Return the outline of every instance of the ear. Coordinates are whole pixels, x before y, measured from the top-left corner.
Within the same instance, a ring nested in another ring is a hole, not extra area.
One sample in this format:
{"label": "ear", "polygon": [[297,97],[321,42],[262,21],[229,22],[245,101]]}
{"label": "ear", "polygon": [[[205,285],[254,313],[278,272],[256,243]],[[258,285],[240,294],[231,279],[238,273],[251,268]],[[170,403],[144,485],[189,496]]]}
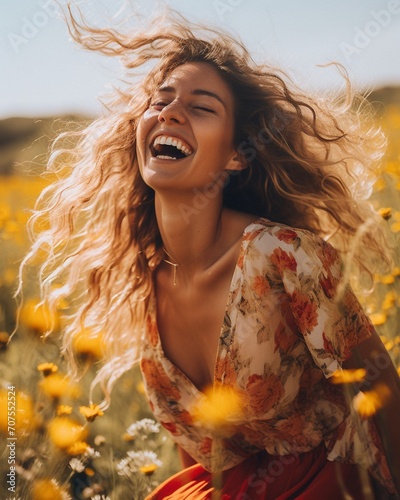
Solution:
{"label": "ear", "polygon": [[240,153],[236,152],[235,152],[233,156],[229,159],[225,168],[225,170],[230,171],[240,171],[246,169],[248,166],[244,158]]}

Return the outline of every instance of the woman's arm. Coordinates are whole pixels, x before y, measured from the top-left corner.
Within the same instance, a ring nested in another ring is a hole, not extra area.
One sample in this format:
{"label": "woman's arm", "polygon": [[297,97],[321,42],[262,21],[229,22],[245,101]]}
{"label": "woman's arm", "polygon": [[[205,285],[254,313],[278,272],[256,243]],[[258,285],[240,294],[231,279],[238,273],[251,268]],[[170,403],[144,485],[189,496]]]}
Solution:
{"label": "woman's arm", "polygon": [[[400,495],[400,385],[400,379],[388,353],[376,332],[374,332],[372,337],[361,343],[357,347],[353,349],[351,357],[343,363],[343,368],[348,369],[364,368],[367,372],[365,380],[360,388],[363,391],[375,391],[382,394],[384,406],[376,411],[374,418],[384,449],[386,458],[399,495]],[[384,386],[389,390],[382,391],[382,386]]]}

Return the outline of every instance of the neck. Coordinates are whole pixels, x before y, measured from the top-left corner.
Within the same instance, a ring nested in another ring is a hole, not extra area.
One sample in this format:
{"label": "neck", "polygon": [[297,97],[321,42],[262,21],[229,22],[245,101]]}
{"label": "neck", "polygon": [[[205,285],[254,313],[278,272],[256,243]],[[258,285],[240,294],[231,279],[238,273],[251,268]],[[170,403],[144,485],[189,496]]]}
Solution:
{"label": "neck", "polygon": [[187,203],[174,200],[168,200],[156,194],[155,201],[155,209],[157,221],[164,247],[168,253],[168,260],[182,267],[182,272],[186,273],[195,268],[206,267],[215,252],[215,246],[218,242],[221,231],[222,207],[222,200],[215,199],[206,200],[200,208],[200,203],[196,204],[196,199],[190,199]]}

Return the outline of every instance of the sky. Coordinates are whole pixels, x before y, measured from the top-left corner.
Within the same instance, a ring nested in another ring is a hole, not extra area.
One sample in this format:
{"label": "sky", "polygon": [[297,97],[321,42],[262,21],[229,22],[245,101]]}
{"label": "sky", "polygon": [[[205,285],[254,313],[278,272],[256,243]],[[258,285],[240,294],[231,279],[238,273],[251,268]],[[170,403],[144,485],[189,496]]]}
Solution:
{"label": "sky", "polygon": [[[241,39],[257,60],[285,70],[299,85],[312,90],[339,88],[343,83],[334,67],[320,67],[334,61],[343,63],[356,87],[369,90],[390,85],[400,85],[400,0],[163,0],[164,4],[177,10],[190,20],[226,31]],[[39,117],[69,113],[79,113],[94,116],[101,111],[101,95],[123,77],[121,64],[117,60],[82,50],[71,41],[55,0],[0,0],[0,119],[15,116]],[[133,31],[136,27],[128,14],[135,8],[146,20],[161,9],[159,0],[72,0],[79,5],[88,22],[106,27],[113,26],[118,19],[130,19]],[[67,0],[59,0],[62,5]]]}

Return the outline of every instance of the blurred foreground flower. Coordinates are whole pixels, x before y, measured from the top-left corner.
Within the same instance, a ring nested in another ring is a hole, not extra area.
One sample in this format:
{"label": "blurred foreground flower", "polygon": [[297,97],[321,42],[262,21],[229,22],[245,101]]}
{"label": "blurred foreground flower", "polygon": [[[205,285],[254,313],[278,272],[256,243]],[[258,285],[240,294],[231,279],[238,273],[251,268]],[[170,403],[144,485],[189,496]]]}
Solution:
{"label": "blurred foreground flower", "polygon": [[57,312],[51,310],[45,305],[34,299],[30,299],[22,306],[20,316],[21,323],[39,334],[42,334],[52,329],[56,330],[60,328],[60,318]]}
{"label": "blurred foreground flower", "polygon": [[62,488],[57,484],[55,480],[45,479],[41,479],[34,482],[32,490],[32,500],[64,500],[70,498]]}
{"label": "blurred foreground flower", "polygon": [[49,422],[48,428],[49,436],[51,440],[58,448],[65,449],[72,447],[75,443],[83,441],[87,435],[87,430],[79,423],[73,420],[63,416],[59,417],[56,417]]}
{"label": "blurred foreground flower", "polygon": [[338,370],[333,373],[331,380],[333,384],[346,384],[357,383],[362,382],[365,378],[366,374],[366,370],[362,368],[357,369]]}
{"label": "blurred foreground flower", "polygon": [[387,386],[383,384],[379,384],[374,390],[363,392],[359,392],[353,399],[353,407],[362,418],[367,418],[373,415],[380,409],[384,406],[389,398],[390,394],[390,390]]}
{"label": "blurred foreground flower", "polygon": [[89,407],[87,406],[80,406],[79,410],[81,414],[85,417],[88,422],[92,422],[94,421],[96,417],[105,415],[104,414],[104,413],[100,408],[98,405],[91,403]]}
{"label": "blurred foreground flower", "polygon": [[[13,400],[13,407],[15,410],[16,415],[9,415],[15,418],[15,430],[18,436],[35,428],[38,423],[34,413],[34,406],[30,397],[22,392],[15,392],[15,400]],[[8,410],[9,398],[9,393],[5,390],[0,390],[0,430],[7,434],[8,430],[8,418],[9,414]]]}
{"label": "blurred foreground flower", "polygon": [[239,394],[232,389],[223,387],[215,388],[211,386],[204,391],[205,396],[195,406],[193,410],[193,415],[195,419],[199,421],[204,425],[211,428],[218,428],[230,421],[234,421],[239,418],[240,418],[243,412],[243,405]]}

